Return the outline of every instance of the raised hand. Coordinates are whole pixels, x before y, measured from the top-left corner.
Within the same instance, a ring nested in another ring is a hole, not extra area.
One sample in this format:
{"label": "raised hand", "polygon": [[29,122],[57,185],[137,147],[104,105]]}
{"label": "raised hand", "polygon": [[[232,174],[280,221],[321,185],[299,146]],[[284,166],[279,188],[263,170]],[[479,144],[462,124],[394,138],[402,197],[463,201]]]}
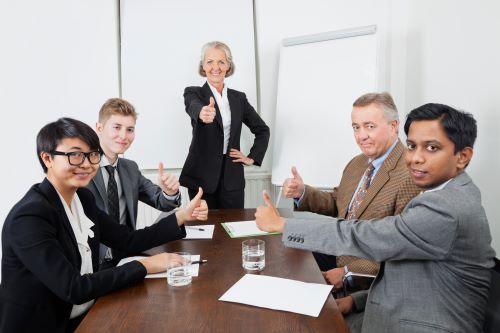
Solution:
{"label": "raised hand", "polygon": [[188,221],[199,220],[205,220],[208,216],[208,207],[205,200],[201,199],[203,194],[203,191],[201,187],[199,187],[199,190],[196,196],[183,208],[175,212],[176,216],[178,225],[181,225]]}
{"label": "raised hand", "polygon": [[255,215],[257,225],[259,229],[268,232],[282,232],[284,228],[285,221],[280,215],[278,211],[274,206],[269,196],[266,191],[263,191],[263,197],[265,206],[261,206],[257,207]]}
{"label": "raised hand", "polygon": [[283,195],[287,198],[295,198],[297,199],[301,197],[304,192],[304,187],[305,189],[304,183],[302,179],[295,166],[293,166],[291,170],[293,178],[288,178],[284,181],[283,186]]}
{"label": "raised hand", "polygon": [[254,164],[254,160],[253,159],[248,157],[239,151],[239,150],[231,148],[230,151],[229,156],[235,159],[232,160],[233,163],[242,163],[246,165],[252,165]]}
{"label": "raised hand", "polygon": [[203,106],[199,114],[199,119],[204,123],[208,124],[213,122],[216,115],[215,102],[214,98],[210,96],[210,100],[209,105]]}
{"label": "raised hand", "polygon": [[159,176],[158,181],[159,185],[161,188],[167,195],[172,196],[176,195],[178,193],[180,184],[178,179],[174,174],[170,173],[164,173],[164,166],[162,162],[160,162],[159,165]]}

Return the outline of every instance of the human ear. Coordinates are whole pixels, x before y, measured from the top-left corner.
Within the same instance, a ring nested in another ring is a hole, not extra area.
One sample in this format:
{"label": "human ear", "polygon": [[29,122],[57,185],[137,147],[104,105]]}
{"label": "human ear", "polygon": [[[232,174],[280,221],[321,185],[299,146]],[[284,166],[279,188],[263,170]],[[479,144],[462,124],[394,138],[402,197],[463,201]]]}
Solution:
{"label": "human ear", "polygon": [[43,162],[47,168],[50,168],[53,160],[52,157],[52,155],[46,152],[41,152],[40,155],[40,157]]}
{"label": "human ear", "polygon": [[96,132],[98,133],[102,132],[104,125],[104,124],[100,122],[96,122]]}
{"label": "human ear", "polygon": [[472,158],[473,154],[473,148],[469,147],[466,147],[457,153],[458,155],[457,164],[457,168],[462,170],[466,168]]}

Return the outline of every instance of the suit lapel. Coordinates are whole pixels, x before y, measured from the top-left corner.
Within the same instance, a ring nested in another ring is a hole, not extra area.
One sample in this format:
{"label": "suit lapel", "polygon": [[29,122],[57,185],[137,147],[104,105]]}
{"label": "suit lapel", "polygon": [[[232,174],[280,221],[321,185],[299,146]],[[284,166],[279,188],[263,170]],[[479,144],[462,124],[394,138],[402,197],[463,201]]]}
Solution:
{"label": "suit lapel", "polygon": [[233,137],[233,133],[236,133],[236,126],[241,123],[241,112],[240,101],[230,89],[227,89],[228,99],[230,107],[231,115],[231,123],[229,143],[228,151],[231,147],[235,147],[240,145],[233,145],[232,143]]}
{"label": "suit lapel", "polygon": [[57,211],[62,221],[64,228],[71,238],[76,251],[78,251],[77,241],[70,223],[65,211],[62,203],[56,190],[46,177],[42,183],[41,183],[39,187],[41,191],[51,204]]}
{"label": "suit lapel", "polygon": [[102,169],[100,166],[95,176],[93,177],[92,182],[93,184],[96,188],[104,204],[104,207],[106,207],[106,212],[108,209],[108,203],[106,189],[103,176],[102,173]]}
{"label": "suit lapel", "polygon": [[356,217],[361,216],[377,194],[384,186],[388,182],[390,178],[390,173],[397,165],[398,160],[400,159],[404,151],[404,148],[402,144],[399,140],[391,152],[387,157],[381,166],[368,188],[366,195],[361,203],[359,207],[356,211]]}
{"label": "suit lapel", "polygon": [[[207,103],[204,105],[208,105],[210,102],[210,97],[213,97],[215,101],[215,98],[207,82],[202,86],[202,90],[204,97],[204,101]],[[215,102],[216,115],[215,117],[216,121],[221,129],[223,130],[223,124],[221,115],[217,102]]]}
{"label": "suit lapel", "polygon": [[117,167],[120,179],[123,195],[124,193],[127,209],[128,217],[135,227],[135,218],[133,192],[132,182],[132,178],[127,169],[125,165],[120,158],[118,161]]}

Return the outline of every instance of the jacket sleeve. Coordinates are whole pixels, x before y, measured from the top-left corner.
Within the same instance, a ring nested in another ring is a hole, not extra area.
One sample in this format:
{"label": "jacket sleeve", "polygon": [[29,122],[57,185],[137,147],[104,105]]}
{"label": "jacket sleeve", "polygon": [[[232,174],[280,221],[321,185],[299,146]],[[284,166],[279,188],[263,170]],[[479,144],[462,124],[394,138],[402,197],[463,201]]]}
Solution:
{"label": "jacket sleeve", "polygon": [[184,225],[178,226],[175,214],[170,214],[152,226],[133,231],[126,226],[114,223],[107,214],[99,210],[98,213],[99,228],[101,236],[101,242],[108,247],[113,248],[126,253],[138,253],[151,248],[161,245],[170,241],[181,239],[185,237],[186,233]]}
{"label": "jacket sleeve", "polygon": [[170,211],[180,206],[181,202],[181,198],[179,194],[174,200],[169,199],[165,196],[161,187],[154,183],[149,179],[142,175],[142,174],[138,168],[137,164],[135,164],[136,171],[139,175],[138,184],[138,197],[140,201],[150,206],[162,211]]}
{"label": "jacket sleeve", "polygon": [[202,99],[200,92],[201,92],[201,87],[192,86],[190,87],[186,87],[184,91],[184,96],[185,110],[192,120],[193,121],[199,121],[199,114],[201,110],[205,105]]}
{"label": "jacket sleeve", "polygon": [[80,275],[80,270],[71,263],[68,258],[68,249],[63,247],[57,237],[60,232],[55,226],[54,221],[60,221],[62,215],[51,207],[41,205],[37,202],[27,206],[15,217],[7,231],[14,252],[25,268],[31,272],[36,278],[61,299],[72,304],[81,304],[144,278],[146,274],[146,270],[143,265],[135,261],[119,267],[91,274]]}
{"label": "jacket sleeve", "polygon": [[263,160],[267,149],[270,137],[270,130],[269,128],[248,101],[245,94],[242,92],[243,103],[244,105],[243,122],[250,130],[255,136],[253,145],[250,150],[248,157],[253,159],[256,166],[261,166]]}
{"label": "jacket sleeve", "polygon": [[299,204],[296,210],[303,211],[308,211],[323,215],[331,216],[334,217],[338,216],[337,202],[336,204],[338,191],[335,187],[332,192],[321,191],[312,187],[308,185],[305,185],[305,191],[304,195]]}
{"label": "jacket sleeve", "polygon": [[445,197],[437,192],[423,194],[412,200],[402,214],[368,221],[354,220],[340,220],[328,217],[312,221],[301,219],[287,219],[283,236],[283,240],[287,246],[336,255],[351,255],[379,262],[390,260],[402,260],[406,259],[423,260],[442,260],[448,256],[457,234],[458,222],[457,210],[452,202],[453,198]]}

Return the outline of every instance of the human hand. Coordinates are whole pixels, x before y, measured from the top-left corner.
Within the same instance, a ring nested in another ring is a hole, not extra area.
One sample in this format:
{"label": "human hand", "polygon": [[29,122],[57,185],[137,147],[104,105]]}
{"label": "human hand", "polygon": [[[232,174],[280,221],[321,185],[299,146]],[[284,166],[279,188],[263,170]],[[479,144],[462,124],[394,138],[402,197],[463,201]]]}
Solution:
{"label": "human hand", "polygon": [[334,286],[334,288],[338,289],[343,286],[343,279],[345,274],[344,267],[339,267],[341,268],[335,268],[322,273],[324,277],[327,282]]}
{"label": "human hand", "polygon": [[210,100],[209,105],[203,106],[199,114],[199,118],[202,122],[207,124],[212,123],[216,115],[215,102],[214,98],[210,96]]}
{"label": "human hand", "polygon": [[270,198],[266,191],[263,191],[263,198],[266,206],[261,206],[257,207],[255,215],[257,225],[259,229],[268,232],[283,232],[285,222],[284,218],[282,218],[277,210],[272,203]]}
{"label": "human hand", "polygon": [[163,191],[164,192],[169,196],[173,196],[177,194],[179,190],[180,184],[178,179],[174,174],[170,173],[164,173],[164,166],[162,162],[160,162],[159,165],[159,174],[158,181],[159,185]]}
{"label": "human hand", "polygon": [[176,254],[163,252],[165,253],[159,254],[149,257],[142,258],[138,260],[141,264],[143,264],[146,269],[148,274],[155,273],[164,272],[166,269],[168,264],[175,262],[182,263],[186,260],[181,256]]}
{"label": "human hand", "polygon": [[239,150],[231,148],[230,151],[229,156],[233,158],[236,158],[231,162],[238,163],[242,163],[249,166],[254,164],[254,160],[253,159],[248,157],[239,151]]}
{"label": "human hand", "polygon": [[178,225],[181,225],[188,221],[192,221],[198,219],[198,217],[202,218],[208,216],[208,207],[205,208],[206,204],[205,200],[202,200],[203,191],[200,186],[197,194],[185,207],[180,209],[175,212],[176,216]]}
{"label": "human hand", "polygon": [[353,298],[350,296],[346,296],[348,297],[344,297],[335,299],[337,306],[343,315],[346,315],[352,312],[353,306]]}
{"label": "human hand", "polygon": [[195,208],[194,207],[193,213],[190,215],[195,218],[197,219],[195,220],[203,221],[207,220],[208,216],[208,206],[205,200],[201,200],[200,204],[201,205]]}
{"label": "human hand", "polygon": [[301,197],[304,192],[304,187],[305,189],[304,183],[295,166],[293,166],[291,170],[293,178],[288,178],[284,181],[283,186],[283,195],[287,198],[295,198],[297,199]]}

